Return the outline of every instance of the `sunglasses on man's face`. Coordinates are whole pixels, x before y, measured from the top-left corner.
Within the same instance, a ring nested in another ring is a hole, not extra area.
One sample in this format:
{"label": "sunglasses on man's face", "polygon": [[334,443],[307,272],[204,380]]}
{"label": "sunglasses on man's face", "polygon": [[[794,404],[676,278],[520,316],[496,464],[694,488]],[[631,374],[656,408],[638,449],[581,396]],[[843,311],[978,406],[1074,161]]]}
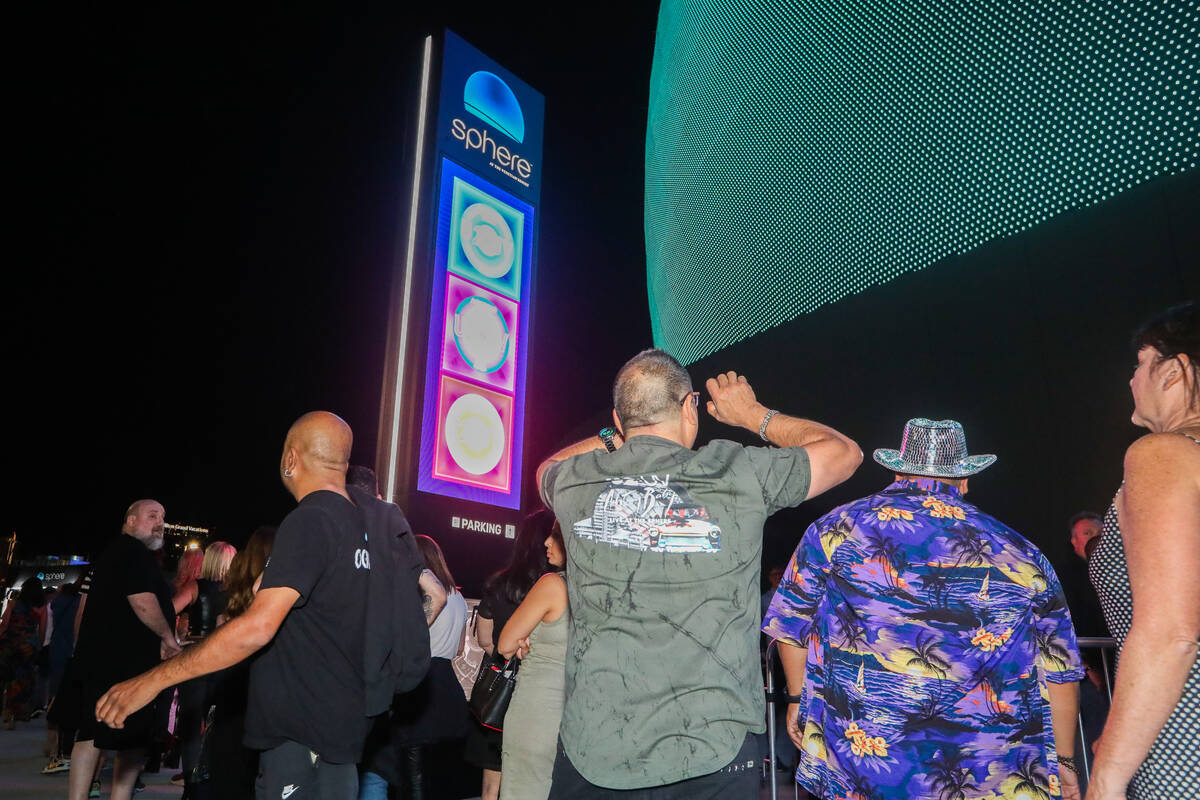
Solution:
{"label": "sunglasses on man's face", "polygon": [[699,396],[699,391],[692,391],[681,397],[678,401],[681,405],[690,398],[693,408],[698,408]]}

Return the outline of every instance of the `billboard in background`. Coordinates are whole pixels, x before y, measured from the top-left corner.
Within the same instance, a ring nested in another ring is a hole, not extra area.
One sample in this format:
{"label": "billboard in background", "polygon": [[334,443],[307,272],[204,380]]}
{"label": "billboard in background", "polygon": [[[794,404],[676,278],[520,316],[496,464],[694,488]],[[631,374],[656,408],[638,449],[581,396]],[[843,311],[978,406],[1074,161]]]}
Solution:
{"label": "billboard in background", "polygon": [[521,505],[526,380],[530,323],[532,315],[531,288],[536,258],[536,206],[540,193],[544,101],[541,95],[450,31],[445,32],[437,123],[434,192],[429,206],[436,211],[435,233],[430,244],[431,283],[416,490],[514,510]]}

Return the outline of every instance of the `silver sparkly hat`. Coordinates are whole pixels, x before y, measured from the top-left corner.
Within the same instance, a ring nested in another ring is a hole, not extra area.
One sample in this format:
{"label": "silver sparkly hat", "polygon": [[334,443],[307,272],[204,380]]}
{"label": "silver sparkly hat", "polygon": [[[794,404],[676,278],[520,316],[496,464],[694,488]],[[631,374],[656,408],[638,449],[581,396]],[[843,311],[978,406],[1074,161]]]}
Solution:
{"label": "silver sparkly hat", "polygon": [[997,457],[993,455],[968,455],[963,427],[955,420],[932,421],[924,418],[915,418],[906,423],[900,451],[889,449],[876,449],[873,455],[875,461],[896,473],[935,477],[961,478],[976,474],[994,463]]}

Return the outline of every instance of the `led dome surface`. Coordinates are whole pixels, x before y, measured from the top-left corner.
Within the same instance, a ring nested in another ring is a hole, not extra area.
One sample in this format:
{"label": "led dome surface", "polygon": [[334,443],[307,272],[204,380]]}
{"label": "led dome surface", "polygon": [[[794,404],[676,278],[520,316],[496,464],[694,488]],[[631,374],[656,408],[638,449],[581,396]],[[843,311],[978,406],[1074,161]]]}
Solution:
{"label": "led dome surface", "polygon": [[459,227],[460,243],[470,264],[482,274],[491,278],[500,278],[509,272],[514,264],[515,244],[512,230],[504,218],[492,207],[483,203],[475,203],[464,210]]}
{"label": "led dome surface", "polygon": [[509,331],[499,308],[493,303],[485,298],[475,296],[462,300],[455,312],[453,323],[454,340],[463,359],[475,370],[485,373],[495,372],[505,363],[509,349]]}
{"label": "led dome surface", "polygon": [[1066,212],[1095,205],[1148,181],[1196,169],[1200,158],[1200,46],[1196,0],[992,0],[981,2],[804,3],[788,0],[662,0],[650,84],[646,145],[645,226],[648,289],[655,342],[687,364],[817,308],[998,239],[1020,233]]}
{"label": "led dome surface", "polygon": [[467,79],[464,89],[464,104],[467,111],[486,122],[498,128],[505,134],[519,143],[524,142],[525,126],[524,116],[517,98],[509,86],[499,76],[487,71],[477,71]]}
{"label": "led dome surface", "polygon": [[467,394],[459,397],[449,408],[444,426],[444,438],[450,454],[457,465],[470,474],[483,475],[493,470],[499,463],[503,455],[506,442],[504,428],[499,412],[486,398],[477,394]]}

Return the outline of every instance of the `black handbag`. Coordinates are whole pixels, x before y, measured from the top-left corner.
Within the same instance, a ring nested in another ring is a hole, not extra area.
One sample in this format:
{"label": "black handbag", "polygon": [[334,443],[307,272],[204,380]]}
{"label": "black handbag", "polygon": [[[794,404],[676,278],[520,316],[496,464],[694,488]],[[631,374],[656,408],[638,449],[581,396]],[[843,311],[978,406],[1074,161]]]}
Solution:
{"label": "black handbag", "polygon": [[515,688],[520,664],[520,660],[515,657],[507,659],[497,653],[484,658],[473,686],[468,705],[473,715],[483,726],[499,731],[503,731],[503,720]]}

